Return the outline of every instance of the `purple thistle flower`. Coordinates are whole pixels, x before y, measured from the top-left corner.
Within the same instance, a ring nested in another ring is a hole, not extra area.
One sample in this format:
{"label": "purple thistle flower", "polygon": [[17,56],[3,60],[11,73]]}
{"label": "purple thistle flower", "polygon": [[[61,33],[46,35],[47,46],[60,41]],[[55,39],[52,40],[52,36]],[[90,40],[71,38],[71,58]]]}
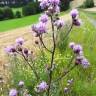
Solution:
{"label": "purple thistle flower", "polygon": [[46,28],[45,23],[39,22],[41,23],[36,24],[32,26],[32,32],[33,30],[36,34],[36,38],[37,37],[42,34],[45,33],[46,33]]}
{"label": "purple thistle flower", "polygon": [[19,87],[23,87],[24,86],[24,82],[22,81],[21,80],[18,84]]}
{"label": "purple thistle flower", "polygon": [[42,81],[37,87],[37,92],[42,92],[47,90],[48,88],[48,86],[46,82]]}
{"label": "purple thistle flower", "polygon": [[16,50],[17,48],[17,51],[22,52],[23,49],[21,48],[23,47],[17,46]]}
{"label": "purple thistle flower", "polygon": [[89,64],[90,65],[89,61],[85,58],[83,58],[81,62],[81,63],[83,67],[84,68],[88,68]]}
{"label": "purple thistle flower", "polygon": [[46,27],[44,23],[41,22],[37,24],[37,28],[38,34],[46,33]]}
{"label": "purple thistle flower", "polygon": [[74,83],[73,82],[73,79],[66,81],[70,84]]}
{"label": "purple thistle flower", "polygon": [[16,89],[11,89],[9,93],[9,96],[17,96],[18,93]]}
{"label": "purple thistle flower", "polygon": [[5,49],[6,54],[7,53],[10,53],[11,51],[11,46],[7,46]]}
{"label": "purple thistle flower", "polygon": [[41,16],[39,19],[42,23],[46,23],[48,20],[48,15],[44,14],[42,15]]}
{"label": "purple thistle flower", "polygon": [[14,46],[10,45],[11,46],[7,46],[5,49],[5,52],[9,54],[12,53],[16,52],[16,50]]}
{"label": "purple thistle flower", "polygon": [[73,19],[75,19],[79,13],[77,9],[73,9],[70,13]]}
{"label": "purple thistle flower", "polygon": [[37,29],[36,24],[33,24],[32,27],[32,31],[37,32]]}
{"label": "purple thistle flower", "polygon": [[79,56],[83,56],[84,58],[84,55],[83,50],[79,52]]}
{"label": "purple thistle flower", "polygon": [[23,54],[28,57],[28,54],[29,52],[27,48],[26,47],[23,51]]}
{"label": "purple thistle flower", "polygon": [[41,10],[42,9],[44,9],[48,7],[49,5],[48,0],[42,0],[40,3]]}
{"label": "purple thistle flower", "polygon": [[76,66],[77,65],[81,64],[82,60],[84,57],[82,56],[77,56],[75,62]]}
{"label": "purple thistle flower", "polygon": [[69,92],[69,88],[65,87],[64,89],[64,93],[68,93]]}
{"label": "purple thistle flower", "polygon": [[59,29],[60,28],[64,26],[64,22],[62,20],[59,20],[55,21],[54,25]]}
{"label": "purple thistle flower", "polygon": [[48,13],[49,15],[54,13],[55,10],[53,9],[56,7],[50,6],[48,9],[47,15]]}
{"label": "purple thistle flower", "polygon": [[73,49],[75,45],[75,43],[74,42],[70,42],[69,44],[69,48],[72,48]]}
{"label": "purple thistle flower", "polygon": [[79,54],[80,52],[81,50],[82,52],[82,46],[78,44],[74,46],[73,49],[74,53]]}
{"label": "purple thistle flower", "polygon": [[16,41],[16,42],[18,45],[22,45],[24,43],[24,39],[20,37],[21,38],[17,38]]}
{"label": "purple thistle flower", "polygon": [[57,14],[60,13],[60,7],[58,6],[50,6],[48,9],[47,15],[48,13],[49,15],[55,13]]}
{"label": "purple thistle flower", "polygon": [[59,6],[56,6],[54,7],[55,13],[60,13],[60,7]]}
{"label": "purple thistle flower", "polygon": [[60,4],[60,0],[49,0],[49,3],[54,6],[59,5]]}
{"label": "purple thistle flower", "polygon": [[73,23],[75,26],[80,26],[82,22],[81,21],[80,19],[75,19],[74,18]]}
{"label": "purple thistle flower", "polygon": [[36,39],[35,44],[37,44],[38,46],[39,43],[38,39],[37,41]]}

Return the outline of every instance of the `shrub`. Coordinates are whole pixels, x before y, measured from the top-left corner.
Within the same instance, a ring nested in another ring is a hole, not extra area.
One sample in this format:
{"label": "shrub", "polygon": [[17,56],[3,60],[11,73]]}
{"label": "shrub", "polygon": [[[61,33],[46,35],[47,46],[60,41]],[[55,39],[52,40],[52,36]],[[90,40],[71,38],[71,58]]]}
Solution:
{"label": "shrub", "polygon": [[94,6],[94,0],[86,0],[84,3],[84,7],[87,8],[95,7]]}
{"label": "shrub", "polygon": [[21,18],[22,16],[21,17],[21,12],[20,11],[16,11],[15,17],[17,18]]}
{"label": "shrub", "polygon": [[40,8],[39,7],[39,3],[37,2],[32,2],[22,8],[22,12],[24,16],[33,15],[41,12]]}
{"label": "shrub", "polygon": [[34,5],[35,3],[36,13],[41,13],[42,11],[40,7],[40,6],[39,2],[35,2]]}
{"label": "shrub", "polygon": [[6,19],[10,19],[14,18],[14,14],[11,8],[10,7],[6,7],[2,10],[4,10],[4,18]]}
{"label": "shrub", "polygon": [[4,20],[4,13],[3,9],[0,9],[0,21],[3,20]]}
{"label": "shrub", "polygon": [[61,0],[61,4],[60,8],[61,6],[61,11],[65,11],[65,10],[69,9],[70,5],[70,0]]}

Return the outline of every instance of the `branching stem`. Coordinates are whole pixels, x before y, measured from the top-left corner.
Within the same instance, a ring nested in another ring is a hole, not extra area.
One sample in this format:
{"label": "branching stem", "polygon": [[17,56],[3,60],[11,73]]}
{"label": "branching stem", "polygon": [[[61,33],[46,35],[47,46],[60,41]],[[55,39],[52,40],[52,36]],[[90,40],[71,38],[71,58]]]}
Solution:
{"label": "branching stem", "polygon": [[43,46],[48,52],[52,53],[52,51],[47,48],[43,41],[42,36],[43,35],[39,36],[40,41]]}
{"label": "branching stem", "polygon": [[16,50],[17,53],[23,57],[23,58],[31,69],[32,71],[33,69],[33,73],[34,73],[37,80],[38,82],[39,78],[38,73],[36,71],[31,65],[28,61],[28,60],[24,55],[23,53],[21,54],[17,51]]}
{"label": "branching stem", "polygon": [[[51,19],[52,29],[53,34],[52,32],[53,43],[53,47],[51,60],[51,68],[52,69],[54,61],[54,58],[56,46],[55,37],[54,28],[53,19],[51,15]],[[52,76],[53,71],[51,70],[50,69],[49,78],[48,86],[49,84],[48,92],[47,96],[50,96],[50,90],[51,86]]]}

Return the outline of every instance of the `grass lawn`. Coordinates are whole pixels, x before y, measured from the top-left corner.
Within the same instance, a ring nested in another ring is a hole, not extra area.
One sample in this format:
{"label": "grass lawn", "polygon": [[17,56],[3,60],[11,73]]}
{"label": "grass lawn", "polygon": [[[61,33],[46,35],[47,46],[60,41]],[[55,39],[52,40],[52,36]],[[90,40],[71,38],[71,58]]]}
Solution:
{"label": "grass lawn", "polygon": [[0,32],[2,32],[13,29],[25,26],[30,25],[34,23],[39,19],[37,18],[41,15],[39,14],[35,15],[34,15],[21,18],[17,19],[18,18],[15,19],[3,21],[0,21]]}
{"label": "grass lawn", "polygon": [[[0,21],[0,32],[8,31],[9,30],[22,27],[33,24],[34,23],[37,21],[38,21],[38,19],[40,15],[41,14],[37,14],[37,15],[28,16],[20,18],[12,19],[10,20]],[[68,11],[63,12],[62,11],[60,15],[64,15],[64,14],[68,13],[69,9]],[[15,13],[16,11],[17,10],[21,10],[21,8],[17,8],[15,9],[14,7],[13,11],[14,10]]]}

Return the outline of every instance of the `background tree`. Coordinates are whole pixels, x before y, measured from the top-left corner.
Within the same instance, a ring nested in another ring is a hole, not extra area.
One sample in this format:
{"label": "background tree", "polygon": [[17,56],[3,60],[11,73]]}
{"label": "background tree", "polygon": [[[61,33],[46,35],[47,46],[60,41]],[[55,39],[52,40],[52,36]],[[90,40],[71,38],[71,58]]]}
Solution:
{"label": "background tree", "polygon": [[61,0],[61,11],[63,11],[67,10],[70,6],[70,0]]}

